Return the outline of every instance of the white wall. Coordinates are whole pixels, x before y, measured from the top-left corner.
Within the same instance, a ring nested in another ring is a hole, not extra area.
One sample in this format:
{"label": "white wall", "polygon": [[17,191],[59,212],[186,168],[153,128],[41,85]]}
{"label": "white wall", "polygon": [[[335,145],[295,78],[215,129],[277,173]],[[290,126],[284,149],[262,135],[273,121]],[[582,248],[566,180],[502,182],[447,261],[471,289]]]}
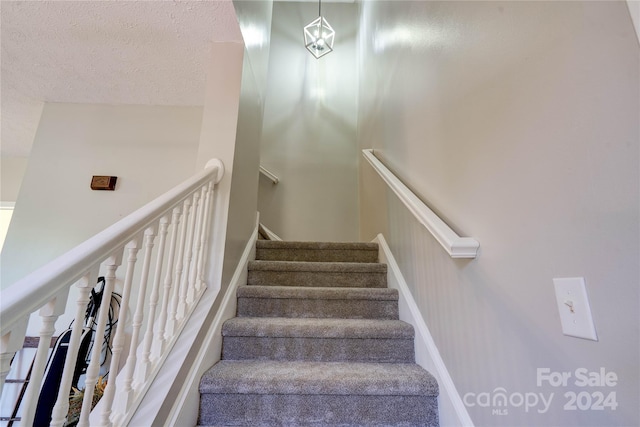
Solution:
{"label": "white wall", "polygon": [[280,184],[274,185],[262,176],[260,180],[259,207],[261,222],[285,240],[331,240],[342,241],[357,240],[358,236],[356,119],[357,109],[357,77],[356,60],[357,8],[355,4],[323,3],[322,14],[336,31],[335,51],[317,60],[303,47],[302,28],[317,17],[317,3],[274,2],[271,48],[263,130],[260,152],[261,164],[280,178]]}
{"label": "white wall", "polygon": [[2,156],[0,160],[0,251],[3,246],[6,235],[10,224],[14,206],[19,192],[20,187],[28,162],[28,158],[24,157],[10,157]]}
{"label": "white wall", "polygon": [[227,284],[236,270],[238,262],[255,227],[256,218],[258,207],[258,187],[260,156],[259,146],[263,115],[263,102],[259,95],[258,82],[252,69],[248,54],[245,53],[242,78],[242,84],[233,168],[234,172],[231,188],[231,194],[229,210],[230,219],[227,229],[227,237],[225,255],[225,267],[223,273],[223,283]]}
{"label": "white wall", "polygon": [[627,0],[626,2],[629,9],[634,26],[637,37],[640,43],[640,0]]}
{"label": "white wall", "polygon": [[2,156],[0,159],[0,201],[5,202],[16,202],[22,180],[26,171],[28,161],[28,157],[12,157]]}
{"label": "white wall", "polygon": [[[640,49],[625,2],[388,2],[366,1],[361,4],[361,72],[358,135],[361,148],[375,148],[386,164],[461,235],[477,238],[481,245],[477,260],[452,260],[389,192],[380,189],[380,181],[362,163],[362,205],[375,206],[385,214],[371,216],[361,209],[361,238],[368,239],[387,228],[387,238],[459,392],[494,395],[501,386],[510,397],[514,393],[555,393],[549,409],[544,413],[541,405],[526,412],[524,407],[468,407],[476,425],[632,426],[640,424],[638,409],[639,394],[639,185]],[[599,341],[589,341],[562,335],[552,282],[553,277],[585,277]],[[619,406],[615,410],[565,410],[569,392],[605,393],[614,392]],[[576,387],[575,369],[615,371],[619,379],[614,387]],[[566,387],[536,386],[537,368],[573,374]],[[507,409],[508,415],[493,413],[493,409]]]}
{"label": "white wall", "polygon": [[234,6],[245,46],[256,87],[258,97],[264,102],[267,86],[267,75],[268,71],[271,46],[271,29],[273,9],[273,0],[234,0]]}
{"label": "white wall", "polygon": [[[13,218],[2,253],[2,289],[85,240],[179,183],[193,174],[202,115],[202,107],[164,107],[63,104],[45,104],[24,179],[17,200]],[[91,191],[90,184],[92,175],[118,175],[116,191]]]}

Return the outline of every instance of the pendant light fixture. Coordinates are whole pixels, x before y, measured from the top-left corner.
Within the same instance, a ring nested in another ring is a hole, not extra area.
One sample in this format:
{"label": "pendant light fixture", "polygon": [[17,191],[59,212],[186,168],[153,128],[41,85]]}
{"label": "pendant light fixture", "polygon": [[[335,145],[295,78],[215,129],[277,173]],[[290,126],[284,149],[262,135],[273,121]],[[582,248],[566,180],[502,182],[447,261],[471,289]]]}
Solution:
{"label": "pendant light fixture", "polygon": [[305,46],[315,58],[319,58],[331,52],[333,49],[335,35],[335,31],[321,14],[321,0],[319,0],[319,7],[318,18],[313,21],[304,27],[304,36]]}

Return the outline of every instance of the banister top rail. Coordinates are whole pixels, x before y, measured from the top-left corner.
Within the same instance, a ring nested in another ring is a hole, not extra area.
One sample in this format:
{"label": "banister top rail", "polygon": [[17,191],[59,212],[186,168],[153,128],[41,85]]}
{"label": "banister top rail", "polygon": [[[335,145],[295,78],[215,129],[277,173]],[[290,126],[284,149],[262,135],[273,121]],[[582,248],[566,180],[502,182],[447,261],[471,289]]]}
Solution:
{"label": "banister top rail", "polygon": [[478,241],[472,238],[458,236],[450,227],[427,206],[403,183],[375,156],[373,149],[364,149],[363,155],[385,182],[394,192],[409,210],[418,220],[429,231],[452,258],[476,258],[479,245]]}
{"label": "banister top rail", "polygon": [[187,194],[210,180],[215,184],[219,183],[224,173],[224,166],[220,160],[212,159],[207,164],[205,169],[139,209],[47,264],[16,282],[4,290],[0,304],[1,328],[3,333],[10,330],[24,317],[24,313],[30,313],[40,308],[66,287],[78,280],[85,272],[78,270],[77,266],[100,262],[109,257],[116,248],[127,243],[131,238],[167,213],[168,210],[183,200]]}

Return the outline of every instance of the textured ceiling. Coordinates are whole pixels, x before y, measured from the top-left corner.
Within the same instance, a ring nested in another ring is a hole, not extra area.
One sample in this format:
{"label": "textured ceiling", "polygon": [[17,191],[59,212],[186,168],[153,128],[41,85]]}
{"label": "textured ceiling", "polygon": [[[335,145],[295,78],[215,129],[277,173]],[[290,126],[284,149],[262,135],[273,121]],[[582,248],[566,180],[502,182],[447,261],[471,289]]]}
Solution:
{"label": "textured ceiling", "polygon": [[211,41],[242,40],[231,0],[217,1],[2,1],[0,5],[1,23],[1,156],[28,156],[44,102],[158,105],[202,105],[206,77],[205,69]]}

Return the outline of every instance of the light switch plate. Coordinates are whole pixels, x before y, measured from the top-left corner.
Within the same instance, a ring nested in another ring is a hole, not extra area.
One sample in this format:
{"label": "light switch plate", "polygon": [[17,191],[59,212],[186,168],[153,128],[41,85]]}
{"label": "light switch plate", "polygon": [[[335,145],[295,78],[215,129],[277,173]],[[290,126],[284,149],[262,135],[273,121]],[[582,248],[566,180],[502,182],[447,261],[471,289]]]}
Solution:
{"label": "light switch plate", "polygon": [[559,313],[562,325],[563,334],[580,338],[598,341],[586,290],[585,280],[581,277],[574,278],[555,278],[553,279]]}

